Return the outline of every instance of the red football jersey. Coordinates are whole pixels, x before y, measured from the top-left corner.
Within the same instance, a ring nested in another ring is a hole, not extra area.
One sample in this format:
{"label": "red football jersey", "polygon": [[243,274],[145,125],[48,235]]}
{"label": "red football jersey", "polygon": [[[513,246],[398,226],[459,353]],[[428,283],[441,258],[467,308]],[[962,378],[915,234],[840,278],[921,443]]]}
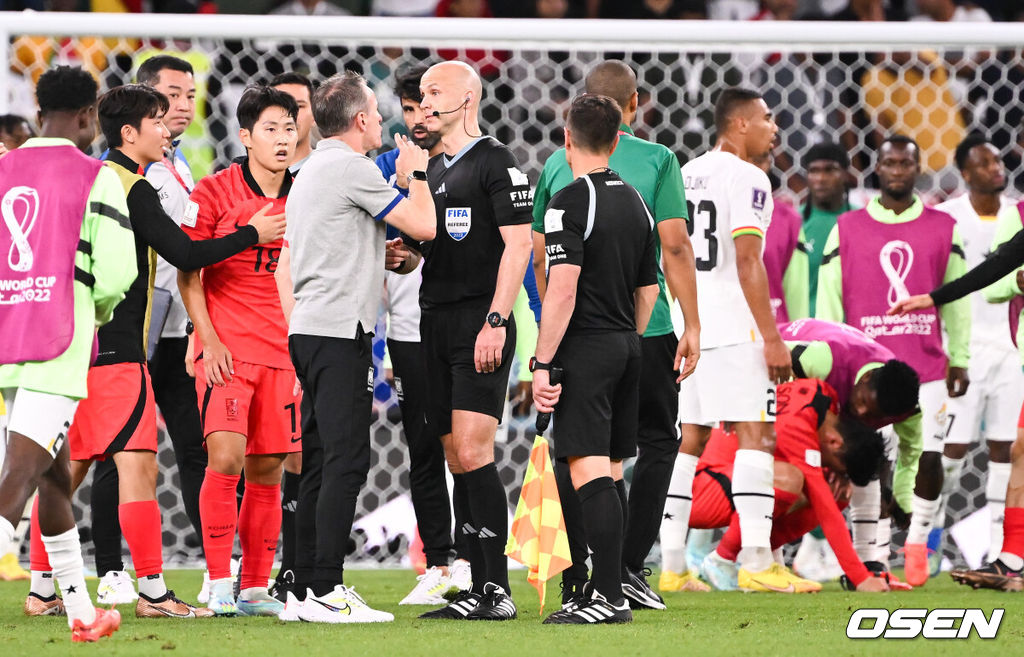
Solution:
{"label": "red football jersey", "polygon": [[[288,333],[274,277],[283,242],[279,240],[268,244],[255,245],[221,262],[203,269],[202,280],[209,315],[219,338],[231,352],[233,359],[283,369],[294,369],[288,351]],[[271,214],[284,213],[287,192],[290,186],[290,177],[284,184],[280,198],[274,199],[263,196],[244,164],[234,163],[230,167],[200,181],[190,196],[191,201],[197,205],[194,225],[186,218],[181,227],[192,239],[218,238],[229,234],[248,223],[250,218],[269,202],[274,203]],[[197,355],[202,347],[197,335]]]}

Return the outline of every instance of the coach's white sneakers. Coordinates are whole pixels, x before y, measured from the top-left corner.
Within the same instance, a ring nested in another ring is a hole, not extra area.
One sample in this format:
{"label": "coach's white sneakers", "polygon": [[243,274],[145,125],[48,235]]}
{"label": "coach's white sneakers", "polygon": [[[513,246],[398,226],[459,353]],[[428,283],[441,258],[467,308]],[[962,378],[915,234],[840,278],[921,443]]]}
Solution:
{"label": "coach's white sneakers", "polygon": [[435,566],[426,570],[424,574],[417,577],[417,584],[407,596],[401,600],[400,605],[426,605],[435,606],[447,604],[447,600],[443,597],[451,587],[450,577],[444,573],[440,567]]}
{"label": "coach's white sneakers", "polygon": [[109,606],[129,604],[139,599],[131,576],[126,571],[109,571],[100,579],[97,589],[97,604]]}
{"label": "coach's white sneakers", "polygon": [[390,613],[371,609],[353,588],[338,584],[331,592],[323,596],[315,596],[311,590],[307,589],[306,599],[298,610],[299,619],[308,622],[339,623],[359,623],[390,622],[394,620],[394,616]]}
{"label": "coach's white sneakers", "polygon": [[449,578],[451,586],[449,593],[448,599],[453,599],[459,592],[472,590],[472,576],[470,562],[464,559],[456,559],[449,568]]}
{"label": "coach's white sneakers", "polygon": [[302,620],[299,615],[299,610],[303,604],[290,590],[286,592],[286,599],[283,612],[282,610],[278,616],[278,619],[285,622],[297,622]]}

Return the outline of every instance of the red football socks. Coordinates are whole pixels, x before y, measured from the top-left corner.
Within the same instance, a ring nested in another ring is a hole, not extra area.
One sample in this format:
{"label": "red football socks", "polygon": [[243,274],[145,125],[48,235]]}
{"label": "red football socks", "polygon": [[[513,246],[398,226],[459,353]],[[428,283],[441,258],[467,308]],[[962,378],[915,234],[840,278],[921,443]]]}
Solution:
{"label": "red football socks", "polygon": [[247,480],[238,522],[240,540],[242,551],[242,569],[240,575],[240,590],[266,586],[270,576],[277,547],[282,517],[280,484],[271,485],[259,484]]}
{"label": "red football socks", "polygon": [[52,569],[42,538],[39,523],[39,502],[38,495],[33,503],[31,512],[30,531],[30,567],[33,572],[50,572]]}
{"label": "red football socks", "polygon": [[1024,508],[1006,507],[1004,518],[1004,535],[1002,547],[1002,551],[1024,558]]}
{"label": "red football socks", "polygon": [[130,551],[137,578],[162,573],[162,539],[160,510],[156,500],[123,503],[119,505],[118,512],[121,529]]}
{"label": "red football socks", "polygon": [[[238,518],[236,498],[236,489],[240,476],[215,472],[208,467],[199,495],[200,513],[203,530],[203,543],[210,579],[217,580],[231,577],[230,567],[231,555]],[[280,509],[278,509],[278,523],[280,518]]]}

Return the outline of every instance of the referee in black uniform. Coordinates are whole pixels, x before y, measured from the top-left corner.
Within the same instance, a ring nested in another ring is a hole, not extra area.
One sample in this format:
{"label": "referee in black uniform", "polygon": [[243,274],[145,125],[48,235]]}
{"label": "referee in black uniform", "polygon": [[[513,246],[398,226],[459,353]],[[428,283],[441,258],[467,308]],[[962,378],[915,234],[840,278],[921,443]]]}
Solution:
{"label": "referee in black uniform", "polygon": [[[549,272],[535,357],[530,364],[534,374],[534,398],[538,412],[554,412],[554,453],[556,459],[567,462],[582,511],[585,537],[573,537],[590,545],[592,564],[592,595],[551,615],[545,623],[584,624],[629,622],[633,619],[622,590],[621,560],[623,531],[623,510],[615,483],[623,478],[622,459],[635,456],[642,354],[640,335],[644,332],[658,293],[653,219],[639,193],[608,168],[608,159],[617,144],[621,110],[610,97],[588,94],[576,97],[569,110],[565,132],[566,156],[575,180],[552,197],[544,216]],[[563,384],[551,386],[548,373],[553,364],[563,369]]]}
{"label": "referee in black uniform", "polygon": [[463,535],[471,567],[473,587],[447,606],[424,614],[424,618],[504,620],[516,618],[516,608],[510,597],[505,549],[508,530],[508,499],[494,462],[494,436],[506,402],[510,367],[516,339],[511,311],[531,255],[531,185],[509,149],[493,138],[481,135],[477,118],[482,89],[478,74],[466,64],[452,61],[434,65],[420,78],[427,131],[440,133],[444,152],[430,159],[427,176],[437,215],[437,238],[423,246],[424,261],[420,299],[422,313],[420,326],[429,390],[427,418],[433,432],[440,436],[454,481],[455,529]]}

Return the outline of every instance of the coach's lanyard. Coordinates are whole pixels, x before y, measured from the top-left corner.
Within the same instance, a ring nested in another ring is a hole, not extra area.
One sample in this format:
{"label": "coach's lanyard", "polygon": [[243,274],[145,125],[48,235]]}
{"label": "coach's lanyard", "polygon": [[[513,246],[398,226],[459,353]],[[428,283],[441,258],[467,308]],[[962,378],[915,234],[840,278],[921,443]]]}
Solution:
{"label": "coach's lanyard", "polygon": [[191,189],[187,185],[176,169],[175,165],[165,157],[163,159],[163,163],[177,182],[183,187],[187,194],[191,194]]}

